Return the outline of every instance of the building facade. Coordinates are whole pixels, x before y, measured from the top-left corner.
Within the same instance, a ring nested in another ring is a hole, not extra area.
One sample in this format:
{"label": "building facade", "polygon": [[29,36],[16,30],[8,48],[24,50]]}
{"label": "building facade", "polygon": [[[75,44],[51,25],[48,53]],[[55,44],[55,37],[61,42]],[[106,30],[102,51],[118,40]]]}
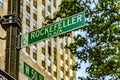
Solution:
{"label": "building facade", "polygon": [[[58,36],[56,37],[45,40],[33,45],[31,45],[21,49],[20,52],[20,63],[19,80],[32,80],[31,77],[34,80],[37,80],[36,75],[39,74],[44,77],[44,80],[76,80],[76,72],[72,70],[72,66],[75,62],[75,56],[72,55],[69,50],[65,49],[64,50],[64,46],[72,42],[72,37],[73,39],[74,32],[71,32],[71,36],[67,37],[62,37],[62,38]],[[21,34],[29,33],[31,31],[45,26],[45,17],[48,16],[52,18],[54,17],[54,15],[59,8],[58,6],[60,5],[61,1],[62,0],[21,0],[20,10],[21,14],[22,22],[22,30]],[[0,38],[0,44],[3,46],[0,46],[0,69],[4,70],[5,50],[5,40],[1,40]],[[6,15],[7,13],[7,0],[0,0],[0,15]],[[6,36],[6,32],[0,26],[0,37],[4,37]],[[24,66],[21,66],[21,64],[24,65],[23,63],[27,64],[29,67],[26,68],[27,73],[25,74],[23,70]],[[35,74],[30,77],[31,76],[26,74],[29,74],[30,73],[29,70],[31,68],[33,69],[31,74]],[[42,80],[41,78],[40,80]]]}
{"label": "building facade", "polygon": [[[0,69],[4,70],[4,64],[5,66],[4,60],[5,62],[5,50],[6,46],[5,48],[6,44],[6,40],[4,40],[0,39]],[[2,1],[4,0],[0,0],[0,16],[3,16],[7,14],[7,0]],[[0,24],[0,36],[1,38],[5,38],[6,36],[6,32],[4,30],[1,26]]]}

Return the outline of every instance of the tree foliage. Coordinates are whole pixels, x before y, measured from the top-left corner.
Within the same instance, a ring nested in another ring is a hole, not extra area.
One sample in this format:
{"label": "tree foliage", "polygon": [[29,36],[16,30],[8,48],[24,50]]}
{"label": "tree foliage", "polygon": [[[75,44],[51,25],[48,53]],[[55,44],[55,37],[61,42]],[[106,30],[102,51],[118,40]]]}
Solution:
{"label": "tree foliage", "polygon": [[[100,79],[98,78],[103,78],[106,76],[110,76],[114,79],[120,79],[120,1],[118,0],[62,0],[62,2],[56,15],[54,19],[54,20],[57,18],[63,18],[68,17],[74,14],[78,13],[82,11],[85,11],[86,17],[86,23],[89,24],[79,29],[80,33],[82,31],[86,34],[83,36],[82,34],[78,34],[74,39],[75,39],[73,44],[72,42],[69,46],[66,46],[66,48],[70,49],[71,52],[76,55],[80,62],[77,62],[78,67],[80,66],[82,61],[87,62],[87,60],[90,64],[89,68],[88,66],[86,70],[86,71],[89,75],[90,76],[88,77]],[[80,48],[82,49],[77,49]]]}

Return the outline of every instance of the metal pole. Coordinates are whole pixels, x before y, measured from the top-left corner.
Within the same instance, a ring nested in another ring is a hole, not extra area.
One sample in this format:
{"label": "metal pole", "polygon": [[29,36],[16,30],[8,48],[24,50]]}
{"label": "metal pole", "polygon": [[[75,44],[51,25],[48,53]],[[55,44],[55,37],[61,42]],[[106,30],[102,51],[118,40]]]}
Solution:
{"label": "metal pole", "polygon": [[19,66],[19,49],[17,47],[19,39],[18,41],[18,35],[20,34],[21,28],[21,20],[19,16],[20,16],[20,0],[8,0],[8,15],[3,16],[2,21],[1,23],[4,30],[6,30],[7,34],[6,37],[6,55],[5,59],[6,57],[5,62],[5,71],[17,80],[18,80]]}

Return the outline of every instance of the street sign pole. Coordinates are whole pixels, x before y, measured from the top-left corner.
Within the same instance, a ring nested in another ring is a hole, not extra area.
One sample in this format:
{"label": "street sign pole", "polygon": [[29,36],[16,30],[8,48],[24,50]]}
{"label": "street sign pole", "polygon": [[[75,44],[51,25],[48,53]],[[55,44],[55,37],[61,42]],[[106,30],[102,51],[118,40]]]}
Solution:
{"label": "street sign pole", "polygon": [[19,49],[17,48],[18,40],[18,35],[20,34],[21,28],[21,20],[19,16],[20,16],[20,0],[8,0],[8,15],[3,16],[1,20],[3,21],[1,23],[3,28],[6,32],[7,33],[6,38],[6,49],[5,64],[5,70],[6,72],[17,80],[18,80],[19,66]]}

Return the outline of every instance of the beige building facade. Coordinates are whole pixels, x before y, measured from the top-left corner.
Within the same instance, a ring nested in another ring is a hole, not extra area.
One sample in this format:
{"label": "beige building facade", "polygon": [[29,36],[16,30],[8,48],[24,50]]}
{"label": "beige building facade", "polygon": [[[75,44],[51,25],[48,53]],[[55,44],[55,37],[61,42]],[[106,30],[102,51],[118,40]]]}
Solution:
{"label": "beige building facade", "polygon": [[[45,40],[33,45],[31,45],[21,49],[20,52],[20,62],[25,63],[31,67],[35,71],[31,73],[34,74],[38,74],[37,73],[43,76],[44,78],[44,80],[76,80],[76,72],[72,70],[72,66],[75,62],[75,56],[71,54],[69,50],[64,49],[64,46],[67,44],[71,43],[73,38],[74,32],[71,32],[71,36],[67,37],[62,37],[62,38],[58,36],[56,37]],[[22,30],[21,34],[29,33],[31,31],[42,27],[43,26],[44,28],[45,21],[45,17],[48,16],[52,18],[54,17],[54,15],[58,9],[59,4],[60,6],[61,0],[21,0],[20,10],[21,14],[22,22]],[[0,69],[4,70],[5,63],[5,49],[6,41],[0,39]],[[7,0],[0,0],[0,15],[2,16],[7,14]],[[30,79],[29,75],[24,74],[24,72],[22,72],[23,66],[20,65],[19,78],[19,80],[37,80],[35,79]],[[6,36],[6,32],[0,26],[0,37],[4,37],[3,38]],[[36,76],[37,75],[33,75],[32,78]]]}

